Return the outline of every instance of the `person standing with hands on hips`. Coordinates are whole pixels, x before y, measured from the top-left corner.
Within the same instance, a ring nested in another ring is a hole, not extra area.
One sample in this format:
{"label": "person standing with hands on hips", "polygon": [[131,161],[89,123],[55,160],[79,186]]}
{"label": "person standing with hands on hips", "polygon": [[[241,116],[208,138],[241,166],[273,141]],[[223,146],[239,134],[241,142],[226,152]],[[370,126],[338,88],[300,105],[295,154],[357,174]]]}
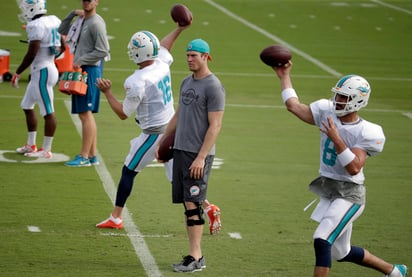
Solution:
{"label": "person standing with hands on hips", "polygon": [[[59,31],[62,35],[67,35],[66,40],[74,56],[73,65],[74,70],[81,70],[88,73],[87,86],[88,84],[86,95],[82,96],[72,94],[72,114],[78,114],[82,125],[82,145],[80,153],[72,160],[65,163],[69,167],[80,167],[100,164],[97,158],[97,127],[93,113],[99,112],[100,96],[100,92],[96,85],[96,79],[102,77],[101,66],[102,61],[109,58],[109,46],[105,22],[101,16],[97,14],[96,10],[100,0],[82,0],[83,9],[70,12],[62,22]],[[71,22],[77,15],[77,19],[72,25]]]}
{"label": "person standing with hands on hips", "polygon": [[365,177],[363,171],[368,156],[374,156],[382,151],[385,143],[385,137],[381,126],[367,121],[358,115],[358,111],[367,105],[371,91],[370,85],[363,77],[356,75],[349,75],[342,77],[332,89],[333,95],[331,100],[321,99],[308,105],[301,103],[292,85],[290,74],[293,65],[291,61],[283,67],[273,67],[281,83],[282,97],[288,111],[296,116],[305,123],[318,126],[320,131],[320,176],[310,183],[309,189],[320,197],[320,201],[310,217],[319,223],[314,233],[315,266],[314,271],[314,277],[323,277],[328,276],[332,265],[332,259],[342,262],[350,262],[374,269],[390,277],[404,277],[407,273],[407,266],[400,264],[391,264],[374,255],[364,248],[351,245],[352,224],[364,212],[366,190],[364,184]]}
{"label": "person standing with hands on hips", "polygon": [[[51,148],[57,124],[54,109],[54,95],[53,86],[58,82],[58,71],[54,62],[55,57],[64,51],[64,43],[60,35],[57,31],[61,22],[55,15],[47,15],[46,0],[33,1],[25,0],[21,0],[19,7],[23,13],[19,16],[27,22],[26,30],[29,42],[27,52],[17,69],[11,81],[13,87],[18,88],[18,82],[23,71],[30,66],[31,78],[22,101],[21,106],[25,114],[28,133],[28,138],[25,145],[16,149],[16,152],[29,157],[33,157],[49,159],[52,158]],[[44,132],[44,139],[42,148],[38,149],[36,145],[37,127],[37,118],[34,108],[36,102],[39,106],[40,112],[45,121]]]}
{"label": "person standing with hands on hips", "polygon": [[[168,125],[164,135],[158,145],[160,145],[163,138],[175,132],[173,164],[172,198],[174,203],[183,203],[186,220],[186,227],[189,240],[189,255],[185,256],[181,262],[173,265],[174,272],[187,272],[200,271],[206,267],[205,260],[202,253],[201,245],[204,221],[202,205],[206,198],[209,178],[215,153],[215,144],[221,129],[225,105],[225,91],[219,79],[209,70],[208,63],[211,59],[209,46],[207,42],[201,39],[195,39],[188,44],[186,50],[186,56],[189,69],[193,74],[187,77],[182,81],[177,110]],[[159,161],[158,146],[156,152],[156,157]]]}

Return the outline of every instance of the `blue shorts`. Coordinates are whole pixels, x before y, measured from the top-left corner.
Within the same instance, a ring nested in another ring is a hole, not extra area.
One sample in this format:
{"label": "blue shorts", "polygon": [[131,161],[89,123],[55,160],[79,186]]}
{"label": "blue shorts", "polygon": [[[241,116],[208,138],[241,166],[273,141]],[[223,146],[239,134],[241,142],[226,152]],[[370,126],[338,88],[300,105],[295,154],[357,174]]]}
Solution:
{"label": "blue shorts", "polygon": [[86,94],[81,96],[72,94],[72,114],[76,114],[91,111],[96,114],[99,110],[100,96],[100,91],[95,84],[97,78],[101,78],[101,66],[82,66],[82,71],[88,73],[87,84],[88,86]]}

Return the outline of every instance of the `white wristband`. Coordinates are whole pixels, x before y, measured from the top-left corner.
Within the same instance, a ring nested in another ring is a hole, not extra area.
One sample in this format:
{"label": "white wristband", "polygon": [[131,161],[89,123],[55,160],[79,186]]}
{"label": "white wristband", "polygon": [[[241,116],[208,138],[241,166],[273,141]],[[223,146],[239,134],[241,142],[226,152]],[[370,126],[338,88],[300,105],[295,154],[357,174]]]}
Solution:
{"label": "white wristband", "polygon": [[345,167],[355,159],[356,155],[348,148],[347,147],[344,151],[337,155],[337,157],[342,166]]}
{"label": "white wristband", "polygon": [[298,98],[298,97],[294,89],[292,88],[287,88],[283,90],[281,94],[282,94],[282,98],[284,103],[286,103],[287,100],[291,98]]}

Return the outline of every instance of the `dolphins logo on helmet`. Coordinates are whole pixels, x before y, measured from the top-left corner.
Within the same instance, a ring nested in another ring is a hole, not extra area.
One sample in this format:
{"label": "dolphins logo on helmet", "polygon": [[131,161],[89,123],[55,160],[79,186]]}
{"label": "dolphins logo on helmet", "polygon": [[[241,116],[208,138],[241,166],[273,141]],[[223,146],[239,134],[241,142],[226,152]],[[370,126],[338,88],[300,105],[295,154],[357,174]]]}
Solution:
{"label": "dolphins logo on helmet", "polygon": [[137,64],[141,63],[148,60],[153,60],[158,57],[159,50],[160,44],[158,38],[152,33],[148,31],[139,31],[132,36],[128,45],[128,52],[129,58]]}
{"label": "dolphins logo on helmet", "polygon": [[[339,118],[350,113],[358,111],[367,105],[369,97],[371,92],[371,88],[368,82],[363,77],[356,75],[348,75],[343,77],[342,77],[332,89],[333,94],[334,92],[333,101],[333,108],[335,113]],[[345,96],[349,99],[344,103],[336,101],[338,94]],[[337,109],[336,104],[345,105],[344,109]]]}
{"label": "dolphins logo on helmet", "polygon": [[45,0],[17,0],[18,5],[22,13],[18,15],[19,20],[23,22],[28,22],[32,20],[36,15],[45,14],[47,13],[47,1]]}

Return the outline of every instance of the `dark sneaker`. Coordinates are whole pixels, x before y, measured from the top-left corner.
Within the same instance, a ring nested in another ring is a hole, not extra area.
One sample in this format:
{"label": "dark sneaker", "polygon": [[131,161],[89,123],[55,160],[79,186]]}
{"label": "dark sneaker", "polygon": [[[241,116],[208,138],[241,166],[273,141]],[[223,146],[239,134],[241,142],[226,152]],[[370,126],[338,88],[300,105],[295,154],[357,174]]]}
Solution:
{"label": "dark sneaker", "polygon": [[180,263],[172,265],[175,272],[190,272],[201,271],[202,269],[201,264],[195,258],[190,255],[183,257],[183,259]]}
{"label": "dark sneaker", "polygon": [[99,165],[100,163],[97,157],[98,156],[92,156],[94,157],[89,157],[89,161],[91,165]]}
{"label": "dark sneaker", "polygon": [[198,260],[199,266],[200,264],[201,269],[205,269],[206,268],[206,264],[204,256],[203,256]]}

